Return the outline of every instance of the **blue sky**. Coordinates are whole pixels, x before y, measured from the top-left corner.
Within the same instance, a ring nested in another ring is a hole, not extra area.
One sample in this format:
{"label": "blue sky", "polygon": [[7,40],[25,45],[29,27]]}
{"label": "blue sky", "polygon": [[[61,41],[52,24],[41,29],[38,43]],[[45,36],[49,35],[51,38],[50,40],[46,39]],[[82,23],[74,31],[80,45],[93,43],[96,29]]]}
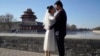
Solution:
{"label": "blue sky", "polygon": [[[93,28],[99,26],[100,26],[100,0],[62,0],[64,7],[65,11],[66,10],[68,18],[68,24],[71,24],[69,25],[73,24],[77,25],[78,28]],[[47,6],[50,5],[54,4],[56,0],[0,0],[0,15],[8,13],[13,14],[15,19],[19,20],[17,21],[21,21],[21,20],[20,18],[23,13],[27,8],[31,8],[35,13],[35,14],[38,18],[37,21],[41,21],[42,23],[43,19],[46,9]]]}

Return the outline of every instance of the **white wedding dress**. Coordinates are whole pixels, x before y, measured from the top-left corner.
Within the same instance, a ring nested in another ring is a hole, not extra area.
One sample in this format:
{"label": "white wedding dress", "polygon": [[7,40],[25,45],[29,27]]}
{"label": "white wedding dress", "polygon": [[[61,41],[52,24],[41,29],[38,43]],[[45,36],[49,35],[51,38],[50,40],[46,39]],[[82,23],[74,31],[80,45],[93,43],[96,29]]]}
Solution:
{"label": "white wedding dress", "polygon": [[54,16],[50,15],[50,14],[49,12],[45,19],[44,23],[44,27],[46,30],[45,34],[44,38],[45,36],[44,41],[44,46],[43,47],[44,51],[55,51],[56,49],[56,43],[54,35],[54,29],[52,29],[48,30],[49,26],[53,25],[55,23],[55,19]]}

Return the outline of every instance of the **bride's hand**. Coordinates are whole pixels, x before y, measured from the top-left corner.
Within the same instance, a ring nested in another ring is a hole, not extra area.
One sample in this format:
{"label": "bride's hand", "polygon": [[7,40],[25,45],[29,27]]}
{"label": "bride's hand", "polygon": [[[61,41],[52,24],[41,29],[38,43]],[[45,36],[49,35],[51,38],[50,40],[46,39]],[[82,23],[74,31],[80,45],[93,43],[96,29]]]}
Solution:
{"label": "bride's hand", "polygon": [[49,30],[49,27],[44,27],[45,30]]}

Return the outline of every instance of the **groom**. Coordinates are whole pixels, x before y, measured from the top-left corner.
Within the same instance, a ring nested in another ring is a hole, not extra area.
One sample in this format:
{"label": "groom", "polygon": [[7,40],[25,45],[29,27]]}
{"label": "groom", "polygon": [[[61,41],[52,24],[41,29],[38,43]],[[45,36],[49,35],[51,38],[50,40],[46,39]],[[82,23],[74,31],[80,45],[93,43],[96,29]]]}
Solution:
{"label": "groom", "polygon": [[55,30],[55,35],[57,43],[58,48],[59,56],[64,56],[65,54],[64,42],[64,38],[66,34],[66,28],[67,20],[67,16],[65,10],[63,9],[63,5],[61,1],[58,1],[54,4],[57,11],[58,12],[56,16],[55,17],[56,21],[54,25],[50,27],[50,29],[54,28]]}

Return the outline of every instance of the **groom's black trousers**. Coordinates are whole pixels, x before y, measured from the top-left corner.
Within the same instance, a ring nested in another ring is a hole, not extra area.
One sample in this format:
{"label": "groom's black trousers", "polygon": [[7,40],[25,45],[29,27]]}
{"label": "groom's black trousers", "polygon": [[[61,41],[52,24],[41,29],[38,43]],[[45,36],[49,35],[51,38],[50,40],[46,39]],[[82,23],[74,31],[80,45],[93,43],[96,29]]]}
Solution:
{"label": "groom's black trousers", "polygon": [[64,34],[60,34],[57,36],[55,36],[56,38],[58,48],[59,56],[64,56],[65,54],[65,50],[64,43],[64,39],[65,35]]}

